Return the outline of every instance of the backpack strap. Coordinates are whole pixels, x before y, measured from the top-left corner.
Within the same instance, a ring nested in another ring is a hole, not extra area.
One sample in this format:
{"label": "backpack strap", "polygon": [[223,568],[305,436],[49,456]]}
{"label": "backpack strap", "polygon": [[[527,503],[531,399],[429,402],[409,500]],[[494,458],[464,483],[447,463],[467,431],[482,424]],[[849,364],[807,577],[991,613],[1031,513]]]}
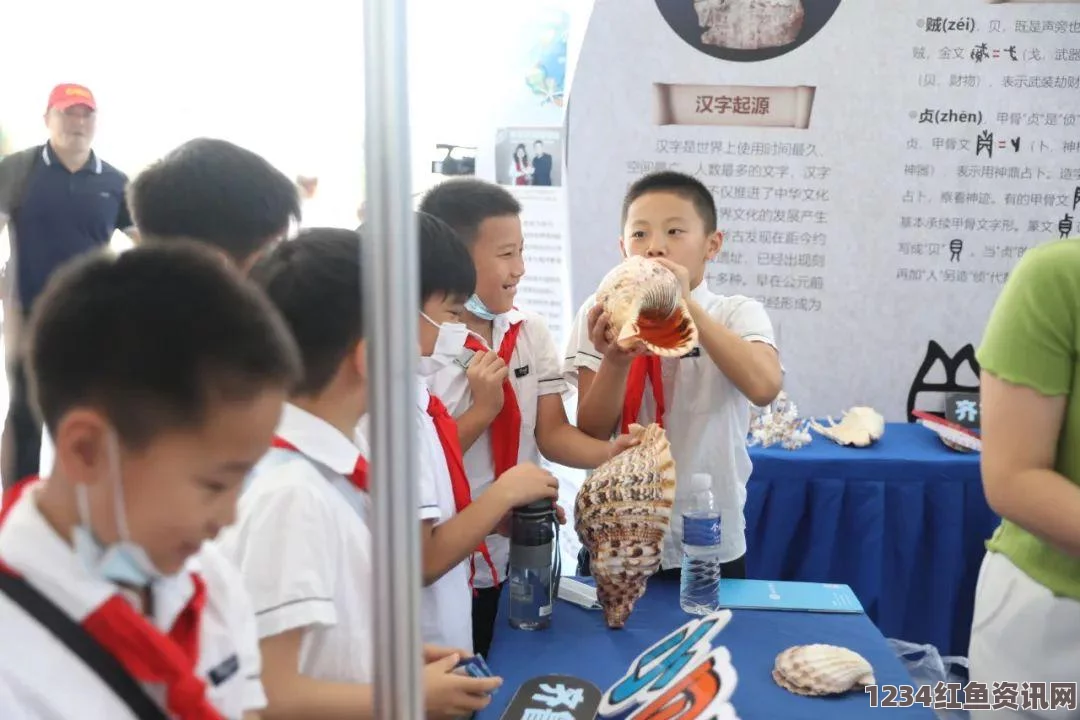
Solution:
{"label": "backpack strap", "polygon": [[10,218],[23,202],[31,173],[37,163],[41,161],[44,146],[40,145],[19,151],[0,160],[0,213]]}

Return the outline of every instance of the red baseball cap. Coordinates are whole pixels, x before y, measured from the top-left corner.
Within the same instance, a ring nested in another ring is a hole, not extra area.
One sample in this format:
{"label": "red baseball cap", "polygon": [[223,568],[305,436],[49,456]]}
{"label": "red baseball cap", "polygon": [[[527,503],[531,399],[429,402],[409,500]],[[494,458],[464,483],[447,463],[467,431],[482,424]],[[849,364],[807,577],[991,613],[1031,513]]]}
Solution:
{"label": "red baseball cap", "polygon": [[89,89],[81,85],[73,84],[60,84],[53,88],[50,94],[47,107],[47,111],[53,108],[64,110],[77,105],[84,105],[96,111],[96,103],[93,95]]}

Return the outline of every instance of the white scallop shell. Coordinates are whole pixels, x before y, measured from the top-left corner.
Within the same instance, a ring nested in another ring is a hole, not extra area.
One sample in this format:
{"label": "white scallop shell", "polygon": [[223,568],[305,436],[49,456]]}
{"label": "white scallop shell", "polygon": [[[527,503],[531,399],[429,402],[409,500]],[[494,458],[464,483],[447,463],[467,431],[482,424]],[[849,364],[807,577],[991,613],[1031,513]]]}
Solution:
{"label": "white scallop shell", "polygon": [[816,696],[843,694],[853,689],[874,684],[873,668],[867,660],[854,651],[840,647],[822,644],[794,646],[784,651],[777,656],[772,676],[775,682],[786,690],[799,695]]}

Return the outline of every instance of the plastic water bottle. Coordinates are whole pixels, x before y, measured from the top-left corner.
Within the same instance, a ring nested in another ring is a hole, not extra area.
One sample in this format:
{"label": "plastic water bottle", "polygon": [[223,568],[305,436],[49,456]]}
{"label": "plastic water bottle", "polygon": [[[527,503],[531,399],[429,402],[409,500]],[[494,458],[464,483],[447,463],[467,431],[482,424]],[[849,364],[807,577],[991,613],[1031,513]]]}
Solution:
{"label": "plastic water bottle", "polygon": [[680,605],[683,611],[695,615],[706,615],[719,609],[719,595],[721,575],[720,548],[720,511],[712,490],[712,477],[707,474],[693,474],[691,478],[691,494],[688,507],[683,515],[683,549],[680,592]]}

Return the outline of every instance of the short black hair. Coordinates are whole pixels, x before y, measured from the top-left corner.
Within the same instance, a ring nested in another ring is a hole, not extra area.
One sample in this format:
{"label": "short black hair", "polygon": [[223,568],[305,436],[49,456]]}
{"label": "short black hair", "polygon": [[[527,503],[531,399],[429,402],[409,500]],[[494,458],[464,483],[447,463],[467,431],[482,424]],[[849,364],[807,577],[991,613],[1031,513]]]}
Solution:
{"label": "short black hair", "polygon": [[717,228],[717,212],[714,198],[706,186],[692,176],[673,171],[660,171],[643,176],[632,184],[625,195],[622,207],[622,226],[626,223],[630,206],[635,201],[646,194],[664,192],[674,194],[691,202],[704,223],[706,233],[714,233]]}
{"label": "short black hair", "polygon": [[281,317],[259,290],[248,283],[216,253],[193,242],[142,246],[115,256],[106,251],[87,253],[59,270],[35,305],[30,324],[28,353],[31,396],[49,431],[55,433],[62,416],[78,406],[94,407],[110,420],[125,447],[141,449],[165,431],[200,428],[215,402],[247,400],[270,388],[289,389],[300,373],[299,353]]}
{"label": "short black hair", "polygon": [[[475,266],[468,249],[454,229],[440,219],[423,212],[417,212],[416,217],[419,251],[420,295],[421,305],[434,296],[439,295],[452,299],[465,300],[475,292],[476,278]],[[366,241],[370,241],[370,232],[366,224],[357,229]]]}
{"label": "short black hair", "polygon": [[466,244],[471,246],[475,241],[480,225],[487,219],[521,214],[522,208],[517,199],[505,189],[495,184],[472,177],[464,177],[447,180],[430,189],[421,200],[419,209],[442,220],[451,226]]}
{"label": "short black hair", "polygon": [[297,187],[287,176],[258,154],[224,140],[209,138],[197,138],[182,144],[139,174],[128,188],[128,200],[136,227],[146,240],[188,239],[204,242],[226,253],[239,264],[243,264],[264,249],[268,242],[287,232],[290,222],[300,218],[300,201]]}
{"label": "short black hair", "polygon": [[313,396],[325,390],[337,373],[342,363],[364,337],[363,285],[360,235],[352,230],[333,228],[311,228],[300,232],[295,239],[281,243],[258,260],[249,273],[250,279],[262,288],[284,317],[298,344],[304,367],[303,377],[294,390],[296,395]]}

